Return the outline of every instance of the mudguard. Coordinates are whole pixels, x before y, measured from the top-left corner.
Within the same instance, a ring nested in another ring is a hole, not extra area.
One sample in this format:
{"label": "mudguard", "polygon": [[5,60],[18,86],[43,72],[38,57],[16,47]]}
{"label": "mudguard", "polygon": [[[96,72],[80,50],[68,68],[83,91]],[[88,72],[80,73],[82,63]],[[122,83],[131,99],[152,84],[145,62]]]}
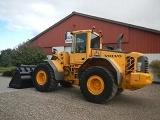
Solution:
{"label": "mudguard", "polygon": [[51,66],[54,71],[55,76],[56,80],[63,80],[64,78],[64,73],[63,68],[61,64],[58,60],[45,60],[45,62],[46,62]]}
{"label": "mudguard", "polygon": [[117,79],[117,83],[118,85],[122,83],[122,71],[118,64],[112,59],[112,61],[110,58],[104,57],[91,57],[93,58],[88,58],[81,66],[79,69],[78,74],[79,80],[80,78],[80,77],[84,70],[88,68],[88,64],[89,66],[91,62],[92,64],[92,60],[93,61],[97,59],[102,59],[106,60],[106,62],[110,63],[110,64],[114,69],[116,72]]}

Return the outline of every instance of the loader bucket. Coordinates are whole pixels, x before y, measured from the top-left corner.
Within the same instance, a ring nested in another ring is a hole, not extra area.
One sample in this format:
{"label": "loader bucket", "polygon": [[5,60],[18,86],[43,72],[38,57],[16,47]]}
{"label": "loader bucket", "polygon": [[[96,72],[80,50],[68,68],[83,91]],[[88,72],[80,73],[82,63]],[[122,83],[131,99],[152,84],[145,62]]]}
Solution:
{"label": "loader bucket", "polygon": [[32,80],[32,74],[36,66],[34,65],[22,65],[18,67],[16,71],[9,84],[9,85],[10,88],[14,88],[18,89],[25,88],[33,87]]}

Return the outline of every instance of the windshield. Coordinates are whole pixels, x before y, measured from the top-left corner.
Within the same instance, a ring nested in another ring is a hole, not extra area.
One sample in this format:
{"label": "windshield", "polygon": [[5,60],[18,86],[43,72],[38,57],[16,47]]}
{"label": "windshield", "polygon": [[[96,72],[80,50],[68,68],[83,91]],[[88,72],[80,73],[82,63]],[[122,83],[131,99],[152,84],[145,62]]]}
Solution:
{"label": "windshield", "polygon": [[89,47],[94,48],[99,48],[100,50],[100,37],[92,33],[91,36],[91,46]]}

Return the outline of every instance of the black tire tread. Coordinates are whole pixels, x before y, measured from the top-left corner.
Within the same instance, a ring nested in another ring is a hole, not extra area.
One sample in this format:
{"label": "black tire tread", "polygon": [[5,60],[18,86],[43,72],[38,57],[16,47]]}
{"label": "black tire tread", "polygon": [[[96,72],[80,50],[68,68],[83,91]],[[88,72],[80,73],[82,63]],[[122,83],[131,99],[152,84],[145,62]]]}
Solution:
{"label": "black tire tread", "polygon": [[54,72],[50,65],[47,63],[46,66],[49,70],[51,77],[51,81],[49,85],[48,89],[46,89],[46,92],[53,91],[58,85],[58,83],[55,78]]}
{"label": "black tire tread", "polygon": [[[34,83],[36,80],[33,81],[35,87],[38,91],[45,92],[53,91],[58,85],[58,83],[55,78],[54,72],[50,65],[47,63],[43,63],[39,64],[35,70],[36,72],[36,70],[41,68],[42,67],[46,69],[48,71],[47,76],[49,76],[50,80],[48,80],[49,82],[46,87],[45,85],[44,88],[41,88],[36,85],[36,83]],[[35,71],[33,75],[34,77],[33,76],[34,80],[36,75]]]}
{"label": "black tire tread", "polygon": [[[114,97],[117,92],[117,84],[115,83],[115,79],[112,73],[107,69],[101,66],[94,66],[92,67],[91,67],[82,73],[80,81],[80,88],[82,93],[87,100],[91,102],[98,103],[103,103],[108,101]],[[107,99],[103,100],[97,100],[95,101],[88,96],[86,95],[86,91],[83,90],[83,86],[85,86],[85,83],[83,83],[84,78],[85,80],[86,74],[91,74],[89,73],[95,70],[95,69],[99,71],[105,72],[102,74],[109,76],[111,81],[112,86],[112,90],[110,95],[105,98]]]}

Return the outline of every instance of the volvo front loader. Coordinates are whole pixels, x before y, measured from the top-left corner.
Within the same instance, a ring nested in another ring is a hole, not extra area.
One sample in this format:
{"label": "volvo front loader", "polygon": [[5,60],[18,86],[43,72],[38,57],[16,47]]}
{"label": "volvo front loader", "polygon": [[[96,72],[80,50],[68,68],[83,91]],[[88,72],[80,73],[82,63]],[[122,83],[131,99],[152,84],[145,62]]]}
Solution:
{"label": "volvo front loader", "polygon": [[47,60],[36,66],[20,66],[15,75],[10,82],[9,86],[13,88],[23,88],[27,81],[32,83],[37,90],[42,92],[46,92],[54,90],[59,84],[64,87],[71,87],[74,85],[80,86],[80,89],[84,97],[89,101],[95,103],[103,103],[109,100],[115,96],[115,95],[120,93],[124,90],[136,90],[144,87],[152,83],[152,74],[148,70],[148,58],[144,54],[136,52],[126,52],[121,50],[121,41],[123,37],[123,34],[120,35],[117,40],[117,48],[115,49],[112,47],[108,47],[108,49],[102,49],[102,33],[96,33],[93,28],[92,30],[86,30],[72,31],[73,38],[72,42],[71,53],[66,52],[62,52],[58,53],[55,49],[51,60]]}

